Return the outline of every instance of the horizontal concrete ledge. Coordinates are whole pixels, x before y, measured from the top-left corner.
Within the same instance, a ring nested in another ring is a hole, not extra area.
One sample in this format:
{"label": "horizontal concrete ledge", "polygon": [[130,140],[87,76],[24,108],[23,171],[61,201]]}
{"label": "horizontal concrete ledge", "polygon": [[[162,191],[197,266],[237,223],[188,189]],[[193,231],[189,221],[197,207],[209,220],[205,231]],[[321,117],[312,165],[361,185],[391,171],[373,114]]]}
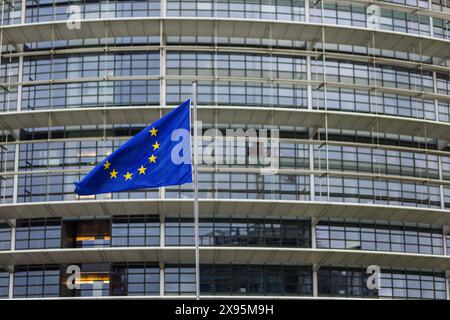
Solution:
{"label": "horizontal concrete ledge", "polygon": [[[297,126],[312,128],[325,127],[325,119],[327,118],[328,128],[368,131],[372,130],[387,133],[415,136],[426,136],[430,138],[439,139],[450,141],[450,123],[412,118],[376,114],[339,111],[332,111],[266,107],[219,106],[199,106],[198,111],[199,120],[205,123],[222,123]],[[161,106],[134,106],[130,107],[85,108],[73,109],[44,110],[15,112],[6,112],[0,113],[0,130],[4,129],[8,130],[28,128],[82,125],[113,124],[136,123],[150,123],[159,118],[161,113],[167,113],[173,107]]]}
{"label": "horizontal concrete ledge", "polygon": [[[450,225],[450,210],[422,208],[350,203],[276,200],[215,199],[200,199],[199,208],[201,217],[208,217],[213,215],[217,217],[226,217],[230,216],[256,218],[269,217],[315,218],[319,219],[330,218],[365,219],[445,225]],[[119,199],[117,200],[90,200],[68,201],[24,203],[0,205],[0,218],[5,219],[56,217],[89,216],[145,215],[159,215],[162,219],[166,216],[174,216],[193,217],[192,199],[167,199],[163,200],[149,199]]]}
{"label": "horizontal concrete ledge", "polygon": [[[300,264],[324,266],[360,266],[377,265],[381,267],[427,269],[444,271],[450,269],[450,256],[406,253],[351,250],[296,248],[229,247],[200,247],[200,263],[209,264],[227,264],[231,263],[238,264]],[[0,252],[0,265],[45,264],[56,264],[129,262],[157,262],[161,264],[195,263],[195,247],[115,247],[113,248],[59,249],[29,250],[6,251]]]}
{"label": "horizontal concrete ledge", "polygon": [[251,19],[190,17],[138,17],[130,18],[89,19],[82,20],[80,29],[69,30],[65,21],[33,23],[4,26],[0,28],[3,32],[3,44],[17,44],[42,41],[135,36],[150,36],[159,37],[162,33],[166,36],[192,36],[215,37],[259,38],[300,41],[321,41],[323,28],[326,42],[335,44],[365,46],[374,44],[375,48],[398,51],[411,51],[418,54],[420,47],[423,55],[448,58],[450,50],[450,41],[435,38],[390,31],[386,31],[338,25],[325,25],[314,23],[283,21],[274,21]]}

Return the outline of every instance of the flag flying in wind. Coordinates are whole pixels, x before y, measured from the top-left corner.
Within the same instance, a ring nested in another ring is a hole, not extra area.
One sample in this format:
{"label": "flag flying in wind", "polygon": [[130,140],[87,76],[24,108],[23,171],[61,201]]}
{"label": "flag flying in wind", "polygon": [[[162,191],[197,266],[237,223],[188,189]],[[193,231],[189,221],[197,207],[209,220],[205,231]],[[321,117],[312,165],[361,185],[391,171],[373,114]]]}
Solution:
{"label": "flag flying in wind", "polygon": [[92,170],[79,182],[75,184],[75,193],[82,195],[89,195],[145,188],[155,188],[164,186],[179,185],[192,182],[192,173],[190,143],[190,99],[178,107],[141,131],[116,150]]}

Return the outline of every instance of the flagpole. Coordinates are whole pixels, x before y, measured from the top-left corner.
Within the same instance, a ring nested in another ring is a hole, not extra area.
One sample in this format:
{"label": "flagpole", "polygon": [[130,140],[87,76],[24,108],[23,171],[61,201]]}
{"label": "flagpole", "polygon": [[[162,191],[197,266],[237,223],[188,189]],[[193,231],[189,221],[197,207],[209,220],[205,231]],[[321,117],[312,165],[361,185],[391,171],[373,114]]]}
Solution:
{"label": "flagpole", "polygon": [[195,240],[195,260],[196,294],[196,300],[200,300],[200,286],[199,253],[199,212],[198,189],[198,170],[197,165],[198,161],[197,146],[198,131],[197,122],[197,82],[193,80],[192,85],[192,107],[193,133],[193,177],[194,199],[193,204],[194,218]]}

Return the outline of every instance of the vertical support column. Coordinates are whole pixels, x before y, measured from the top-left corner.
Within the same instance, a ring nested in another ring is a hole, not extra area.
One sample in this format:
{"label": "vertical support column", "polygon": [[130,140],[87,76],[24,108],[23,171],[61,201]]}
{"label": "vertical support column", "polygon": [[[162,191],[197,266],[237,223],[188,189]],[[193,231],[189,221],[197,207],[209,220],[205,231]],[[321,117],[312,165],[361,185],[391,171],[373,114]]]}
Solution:
{"label": "vertical support column", "polygon": [[443,247],[444,255],[448,255],[447,237],[445,233],[443,233]]}
{"label": "vertical support column", "polygon": [[309,8],[310,8],[309,4],[309,0],[305,0],[305,22],[309,22],[310,21],[309,16],[310,18],[310,13],[309,15],[310,11]]}
{"label": "vertical support column", "polygon": [[[311,172],[309,176],[310,178],[310,183],[309,181],[310,187],[310,201],[315,201],[315,176],[313,172],[314,172],[314,146],[312,143],[308,145],[309,167],[310,172]],[[313,139],[311,131],[310,130],[309,136],[309,140],[312,141]]]}
{"label": "vertical support column", "polygon": [[430,32],[430,36],[433,37],[434,37],[433,22],[433,17],[430,16],[429,18]]}
{"label": "vertical support column", "polygon": [[165,245],[165,223],[163,219],[165,218],[163,217],[160,221],[160,247],[164,247]]}
{"label": "vertical support column", "polygon": [[[14,279],[14,266],[13,265],[9,266],[8,265],[9,276],[8,299],[13,299]],[[11,243],[10,250],[13,251],[15,250],[16,229],[16,221],[14,218],[13,220],[9,220],[9,224],[11,225]]]}
{"label": "vertical support column", "polygon": [[16,221],[14,218],[13,220],[9,220],[9,224],[11,225],[11,243],[10,250],[13,251],[15,250],[16,234]]}
{"label": "vertical support column", "polygon": [[14,268],[15,267],[11,266],[9,272],[9,282],[8,293],[8,297],[9,299],[13,299],[14,297]]}
{"label": "vertical support column", "polygon": [[312,79],[311,70],[311,57],[309,54],[306,58],[306,68],[308,85],[307,86],[307,106],[308,110],[312,110],[312,87],[311,83],[310,83]]}
{"label": "vertical support column", "polygon": [[167,4],[166,0],[160,0],[160,14],[162,18],[163,16],[163,18],[167,16]]}
{"label": "vertical support column", "polygon": [[165,272],[164,265],[162,264],[160,264],[160,290],[159,294],[160,296],[164,296],[165,294]]}
{"label": "vertical support column", "polygon": [[[433,71],[433,93],[437,94],[437,80],[436,73],[437,72]],[[439,119],[439,111],[438,100],[436,99],[434,99],[435,111],[435,120],[438,121]]]}
{"label": "vertical support column", "polygon": [[[314,151],[313,144],[308,144],[309,167],[310,173],[309,177],[310,193],[310,201],[315,201],[315,187],[314,166]],[[311,57],[312,56],[308,55],[306,60],[307,74],[307,79],[308,83],[307,88],[307,106],[308,110],[313,110],[312,101],[313,103],[312,94],[312,87],[311,82],[312,78],[311,71]],[[314,130],[310,128],[308,133],[309,137],[310,142],[314,140]],[[305,9],[305,13],[308,12],[309,14],[309,0],[305,0],[305,4],[308,3],[308,10]]]}
{"label": "vertical support column", "polygon": [[313,295],[313,297],[318,297],[318,269],[319,269],[318,265],[314,264],[312,267],[313,271],[312,277]]}
{"label": "vertical support column", "polygon": [[450,227],[446,226],[444,226],[442,227],[443,241],[443,245],[444,255],[448,255],[448,249],[449,249],[447,245],[447,237],[450,233]]}
{"label": "vertical support column", "polygon": [[[23,57],[22,54],[19,58],[18,73],[18,82],[21,83],[23,82]],[[17,111],[21,111],[22,97],[22,86],[20,83],[17,88]],[[23,45],[20,45],[20,47],[23,53]]]}
{"label": "vertical support column", "polygon": [[159,187],[159,199],[161,199],[161,200],[165,199],[166,190],[165,187],[161,187],[160,189]]}
{"label": "vertical support column", "polygon": [[317,248],[316,239],[316,226],[319,221],[319,219],[313,217],[311,220],[311,247],[312,249],[316,249]]}
{"label": "vertical support column", "polygon": [[[430,15],[429,19],[430,27],[430,36],[432,37],[434,36],[433,25],[433,19]],[[432,10],[432,0],[428,0],[428,9],[431,10]]]}
{"label": "vertical support column", "polygon": [[[325,115],[324,123],[325,127],[325,131],[326,163],[326,173],[327,195],[327,200],[330,201],[330,179],[329,156],[328,133],[328,115],[326,112],[328,111],[327,92],[327,75],[326,54],[325,56],[326,50],[326,38],[325,27],[323,24],[321,28],[322,30],[322,38],[321,36],[322,46],[323,80],[324,105]],[[324,24],[324,3],[325,2],[321,1],[321,20]]]}
{"label": "vertical support column", "polygon": [[[17,203],[18,187],[18,176],[16,173],[13,178],[13,203]],[[15,148],[14,163],[14,172],[18,173],[19,169],[19,154],[20,156],[19,149],[20,145],[16,144]],[[23,82],[23,55],[19,56],[18,75],[18,82],[21,83]],[[16,107],[17,111],[21,111],[22,99],[22,90],[23,88],[21,84],[17,88],[17,105]],[[22,23],[25,23],[25,11],[26,1],[22,0],[22,15],[21,19]],[[20,130],[14,130],[13,135],[17,138],[15,139],[20,139]],[[23,54],[23,45],[19,45],[20,50],[21,50]]]}
{"label": "vertical support column", "polygon": [[[444,191],[444,187],[441,183],[439,186],[440,201],[440,205],[441,209],[445,209]],[[438,168],[439,180],[443,180],[442,164],[442,160],[441,156],[438,156]],[[435,111],[435,120],[439,122],[439,104],[437,99],[434,99]],[[437,80],[436,73],[437,72],[433,71],[433,91],[436,95],[437,91]],[[431,0],[429,2],[429,6],[431,9]],[[439,145],[439,140],[438,142],[438,147]]]}
{"label": "vertical support column", "polygon": [[450,300],[450,282],[449,284],[450,278],[450,272],[448,269],[445,273],[445,282],[446,292],[446,296],[447,300]]}
{"label": "vertical support column", "polygon": [[[440,199],[440,205],[441,209],[445,209],[444,191],[444,187],[441,183],[441,185],[439,185]],[[438,168],[439,180],[443,180],[442,165],[442,161],[441,156],[438,156]]]}
{"label": "vertical support column", "polygon": [[21,23],[23,24],[25,23],[26,15],[26,0],[22,0],[21,7]]}
{"label": "vertical support column", "polygon": [[[18,176],[17,172],[19,171],[19,157],[20,153],[19,152],[20,144],[15,144],[14,161],[14,171],[15,173],[13,177],[13,203],[17,203],[18,193]],[[20,137],[20,135],[17,131],[17,137]]]}

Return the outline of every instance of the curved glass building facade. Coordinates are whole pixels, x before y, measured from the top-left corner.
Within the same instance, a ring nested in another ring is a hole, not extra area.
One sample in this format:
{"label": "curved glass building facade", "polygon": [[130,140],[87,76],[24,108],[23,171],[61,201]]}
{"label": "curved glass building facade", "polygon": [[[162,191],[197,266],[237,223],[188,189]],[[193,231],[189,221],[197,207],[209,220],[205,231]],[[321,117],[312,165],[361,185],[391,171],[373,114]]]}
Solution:
{"label": "curved glass building facade", "polygon": [[[219,131],[271,129],[279,131],[279,167],[277,175],[262,174],[253,164],[199,165],[200,227],[200,297],[230,298],[281,297],[285,298],[450,299],[450,2],[443,0],[336,1],[332,0],[153,0],[114,1],[18,0],[1,2],[0,54],[0,299],[102,297],[106,299],[134,297],[149,298],[195,297],[195,259],[192,185],[77,197],[72,183],[81,179],[90,169],[137,132],[191,96],[192,82],[198,82],[198,112],[204,131],[213,128]],[[79,289],[69,290],[67,267],[73,265],[80,266]],[[368,288],[368,266],[380,267],[379,288]]]}

